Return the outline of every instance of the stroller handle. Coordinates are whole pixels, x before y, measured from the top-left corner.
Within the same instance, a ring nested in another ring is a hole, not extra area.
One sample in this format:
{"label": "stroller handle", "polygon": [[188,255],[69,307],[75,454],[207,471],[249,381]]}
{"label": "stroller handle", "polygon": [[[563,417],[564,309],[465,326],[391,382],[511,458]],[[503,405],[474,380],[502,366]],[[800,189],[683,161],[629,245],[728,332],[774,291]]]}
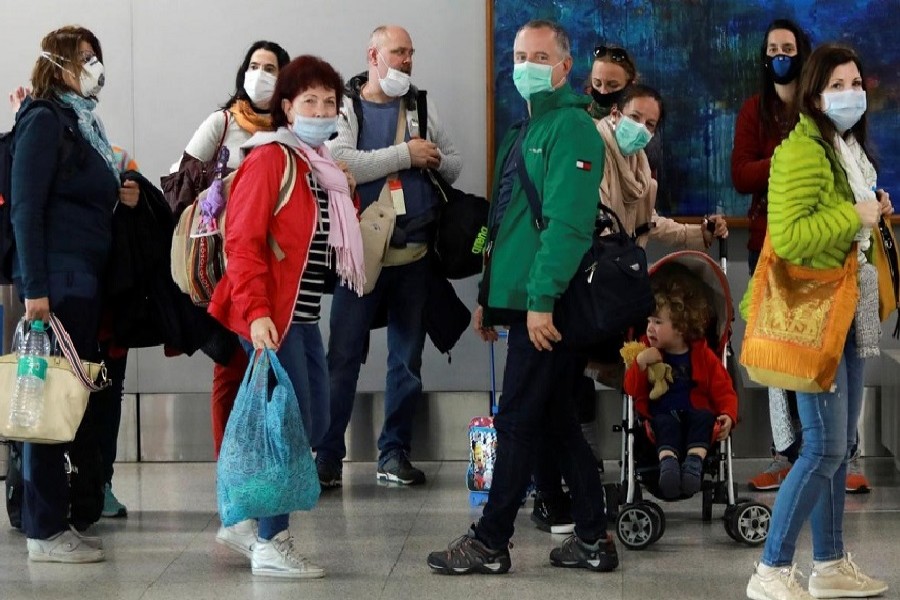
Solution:
{"label": "stroller handle", "polygon": [[[719,237],[718,240],[719,258],[723,261],[727,261],[728,255],[727,239],[723,237]],[[705,224],[706,230],[714,234],[715,232],[716,226],[715,222],[707,220]]]}

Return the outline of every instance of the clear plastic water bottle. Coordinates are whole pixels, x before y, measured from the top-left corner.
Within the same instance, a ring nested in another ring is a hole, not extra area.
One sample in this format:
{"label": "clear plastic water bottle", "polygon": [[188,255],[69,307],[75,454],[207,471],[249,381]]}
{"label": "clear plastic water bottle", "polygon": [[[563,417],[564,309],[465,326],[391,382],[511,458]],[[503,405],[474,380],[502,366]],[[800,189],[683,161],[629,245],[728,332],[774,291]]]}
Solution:
{"label": "clear plastic water bottle", "polygon": [[33,428],[39,423],[44,403],[44,388],[51,349],[50,341],[43,321],[34,320],[29,331],[25,334],[18,351],[18,361],[16,385],[10,408],[9,425],[28,429]]}

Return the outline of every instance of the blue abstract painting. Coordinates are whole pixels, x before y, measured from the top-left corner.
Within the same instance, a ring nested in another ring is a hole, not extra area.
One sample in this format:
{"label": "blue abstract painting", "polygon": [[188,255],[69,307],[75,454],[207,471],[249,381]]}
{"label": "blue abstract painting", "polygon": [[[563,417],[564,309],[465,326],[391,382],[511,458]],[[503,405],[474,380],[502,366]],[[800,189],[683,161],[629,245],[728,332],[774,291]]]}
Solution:
{"label": "blue abstract painting", "polygon": [[512,84],[512,48],[516,30],[531,18],[546,18],[562,23],[571,37],[574,65],[570,80],[574,87],[582,89],[587,84],[594,45],[605,42],[625,46],[636,62],[641,82],[659,89],[665,99],[667,116],[661,134],[664,156],[657,209],[664,214],[697,215],[717,212],[744,217],[750,198],[735,193],[730,179],[730,161],[735,120],[743,101],[758,92],[758,62],[763,33],[773,18],[791,18],[808,32],[814,45],[834,41],[854,46],[863,61],[867,79],[870,135],[878,158],[879,185],[892,193],[896,207],[900,208],[900,111],[900,39],[892,25],[900,22],[900,2],[895,0],[493,0],[493,50],[495,148],[509,125],[525,116],[525,105]]}

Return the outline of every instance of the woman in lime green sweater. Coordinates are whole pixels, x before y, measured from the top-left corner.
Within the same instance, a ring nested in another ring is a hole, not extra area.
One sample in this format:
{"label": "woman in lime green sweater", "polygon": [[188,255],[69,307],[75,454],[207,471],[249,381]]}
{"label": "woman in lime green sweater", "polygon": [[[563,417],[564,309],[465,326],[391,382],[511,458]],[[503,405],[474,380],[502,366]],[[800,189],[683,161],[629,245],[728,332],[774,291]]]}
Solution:
{"label": "woman in lime green sweater", "polygon": [[[874,279],[876,301],[873,314],[866,301],[873,270],[863,254],[871,239],[871,230],[881,214],[892,213],[889,197],[882,191],[876,191],[874,170],[866,142],[866,95],[861,63],[853,50],[842,46],[826,45],[815,50],[804,67],[800,83],[800,122],[773,155],[769,183],[769,234],[774,252],[789,262],[824,269],[842,266],[848,254],[858,243],[860,301],[847,338],[833,393],[796,393],[804,439],[800,455],[778,492],[764,552],[747,586],[747,596],[753,600],[875,596],[885,591],[889,586],[862,573],[844,550],[842,535],[848,450],[854,443],[862,399],[864,359],[877,351],[880,328],[877,311],[877,274]],[[808,517],[811,524],[814,566],[807,593],[796,579],[794,556],[798,534]]]}

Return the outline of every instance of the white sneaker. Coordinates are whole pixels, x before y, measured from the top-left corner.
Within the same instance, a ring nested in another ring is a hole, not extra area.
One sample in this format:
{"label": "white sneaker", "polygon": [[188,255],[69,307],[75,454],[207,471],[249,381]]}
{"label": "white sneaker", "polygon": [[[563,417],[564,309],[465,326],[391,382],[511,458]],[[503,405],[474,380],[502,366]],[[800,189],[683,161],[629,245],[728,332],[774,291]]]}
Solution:
{"label": "white sneaker", "polygon": [[870,577],[860,571],[858,567],[852,560],[852,556],[849,552],[844,558],[826,567],[817,567],[813,570],[809,583],[809,593],[816,598],[833,598],[848,597],[859,598],[876,596],[888,590],[889,586],[884,582]]}
{"label": "white sneaker", "polygon": [[308,559],[300,555],[289,532],[285,530],[276,535],[272,540],[268,541],[259,540],[254,544],[251,561],[252,575],[292,578],[322,578],[325,574],[324,569],[311,563]]}
{"label": "white sneaker", "polygon": [[84,535],[75,528],[74,526],[70,525],[69,527],[70,531],[82,541],[82,543],[89,547],[97,549],[102,549],[103,547],[102,539],[98,537]]}
{"label": "white sneaker", "polygon": [[216,536],[216,541],[232,550],[241,554],[248,558],[252,557],[253,546],[257,541],[257,524],[255,520],[244,520],[230,527],[220,526]]}
{"label": "white sneaker", "polygon": [[[803,576],[794,566],[777,569],[771,569],[757,563],[746,589],[746,596],[752,600],[811,600],[812,598],[797,580],[797,576]],[[759,573],[761,568],[765,573]]]}
{"label": "white sneaker", "polygon": [[104,558],[103,550],[89,545],[80,537],[71,531],[66,530],[50,538],[43,540],[28,538],[27,547],[30,561],[37,562],[76,563],[87,563],[102,562]]}

